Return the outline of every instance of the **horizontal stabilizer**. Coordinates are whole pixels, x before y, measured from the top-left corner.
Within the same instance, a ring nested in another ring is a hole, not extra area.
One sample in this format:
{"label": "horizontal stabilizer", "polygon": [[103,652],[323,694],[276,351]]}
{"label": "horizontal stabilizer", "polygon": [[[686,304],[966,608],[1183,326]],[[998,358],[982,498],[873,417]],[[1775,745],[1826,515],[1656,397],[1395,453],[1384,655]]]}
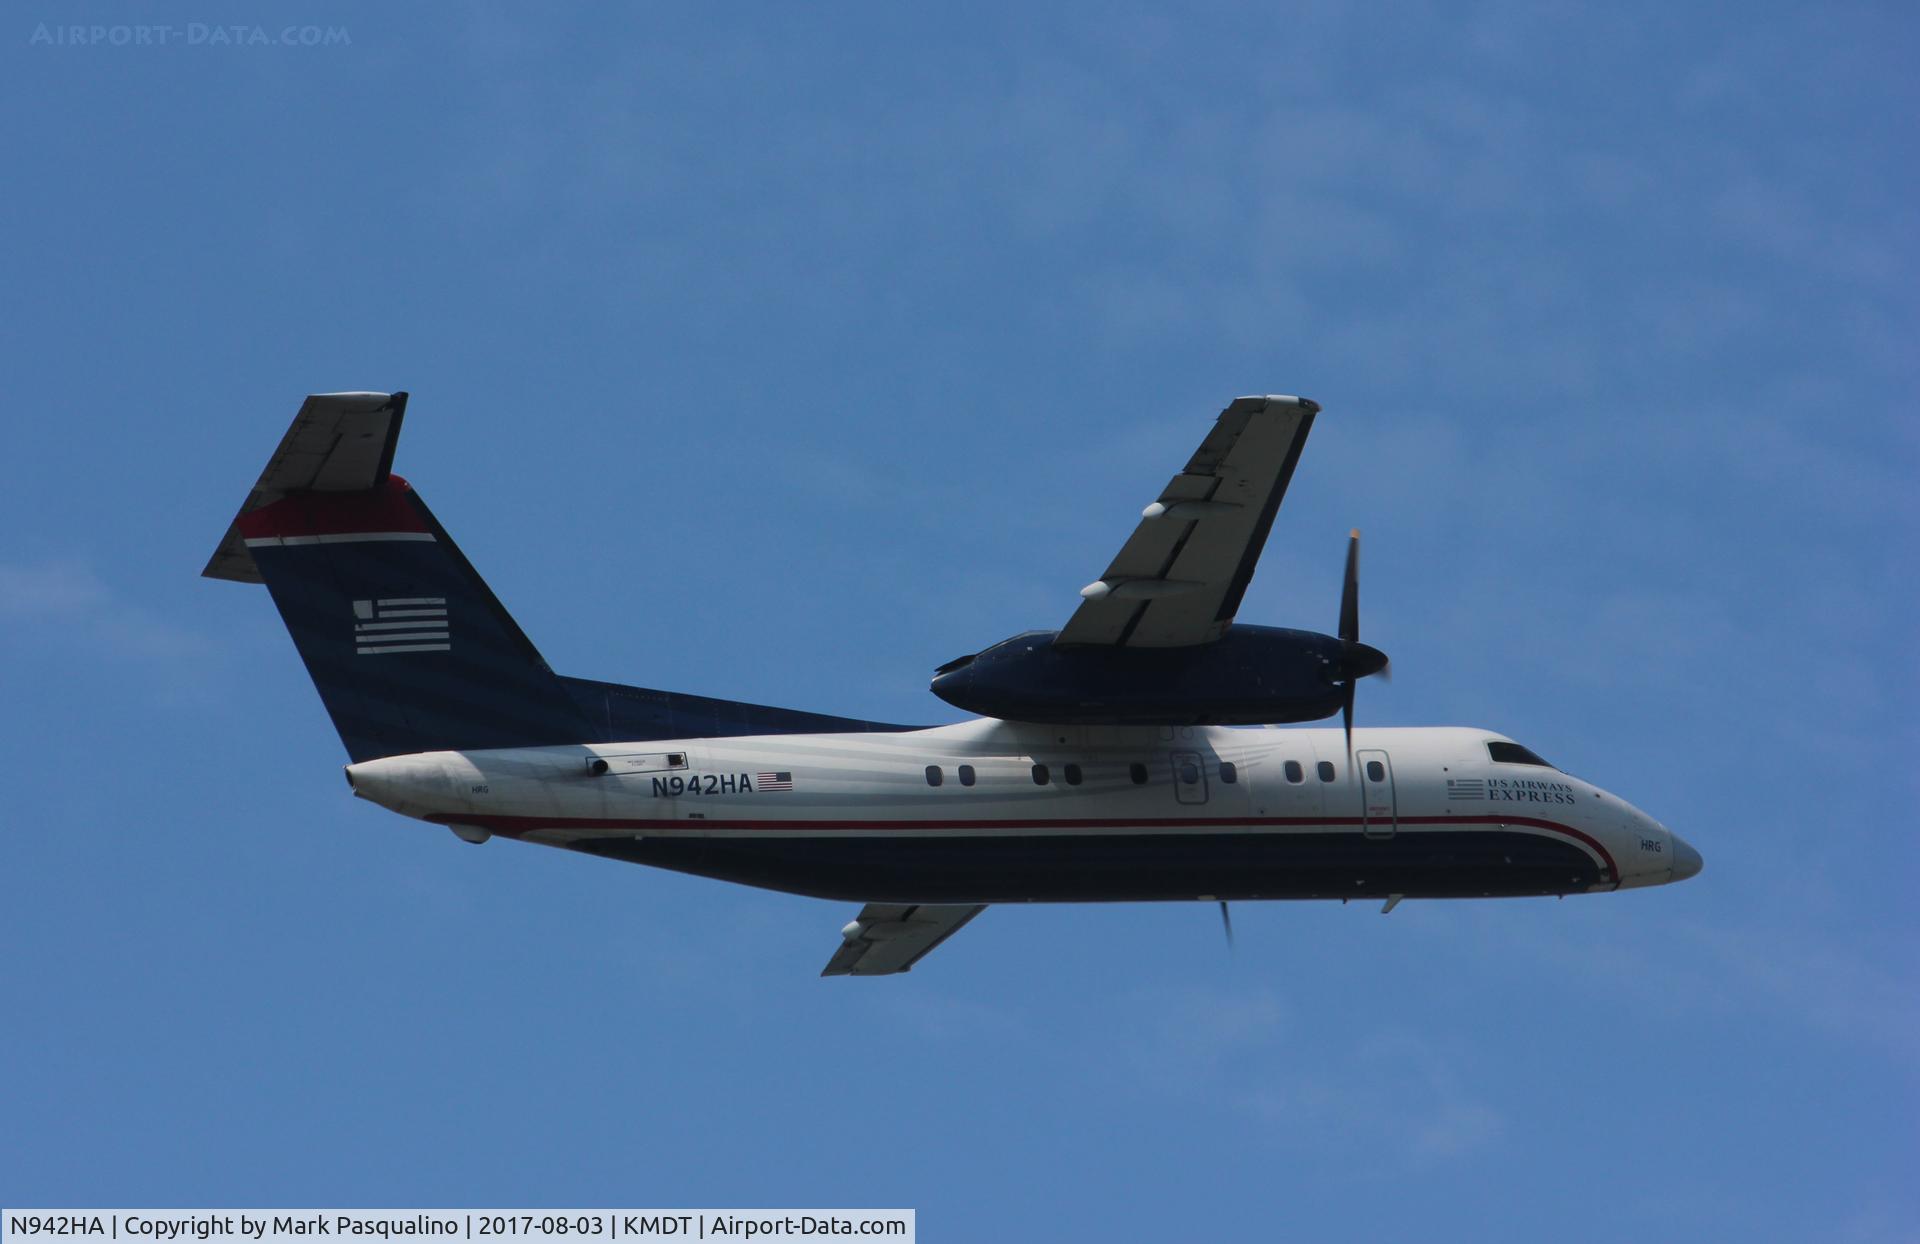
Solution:
{"label": "horizontal stabilizer", "polygon": [[346,493],[367,491],[383,485],[389,476],[408,394],[355,392],[309,395],[202,574],[210,578],[252,583],[264,582],[239,527],[238,517],[298,493]]}

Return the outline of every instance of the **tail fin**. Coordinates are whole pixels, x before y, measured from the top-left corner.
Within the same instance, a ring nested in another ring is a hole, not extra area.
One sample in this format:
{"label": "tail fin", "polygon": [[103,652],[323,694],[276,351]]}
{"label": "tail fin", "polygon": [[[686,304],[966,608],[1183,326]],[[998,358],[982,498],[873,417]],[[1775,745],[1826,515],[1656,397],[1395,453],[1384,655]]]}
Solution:
{"label": "tail fin", "polygon": [[309,396],[204,573],[208,577],[266,584],[353,762],[424,750],[462,750],[580,742],[597,737],[572,696],[409,485],[390,470],[407,394],[344,393]]}

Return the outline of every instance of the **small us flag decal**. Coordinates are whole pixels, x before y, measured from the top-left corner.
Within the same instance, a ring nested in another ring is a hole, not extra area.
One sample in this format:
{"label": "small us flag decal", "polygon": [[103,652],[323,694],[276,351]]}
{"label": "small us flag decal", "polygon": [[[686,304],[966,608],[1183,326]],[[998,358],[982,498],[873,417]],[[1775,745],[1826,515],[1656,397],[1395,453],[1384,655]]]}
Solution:
{"label": "small us flag decal", "polygon": [[1484,779],[1448,779],[1446,784],[1448,800],[1481,800],[1486,798],[1486,785]]}
{"label": "small us flag decal", "polygon": [[444,651],[450,651],[450,635],[445,598],[385,598],[354,601],[354,640],[358,655]]}
{"label": "small us flag decal", "polygon": [[755,773],[755,787],[761,791],[790,791],[794,789],[791,771]]}

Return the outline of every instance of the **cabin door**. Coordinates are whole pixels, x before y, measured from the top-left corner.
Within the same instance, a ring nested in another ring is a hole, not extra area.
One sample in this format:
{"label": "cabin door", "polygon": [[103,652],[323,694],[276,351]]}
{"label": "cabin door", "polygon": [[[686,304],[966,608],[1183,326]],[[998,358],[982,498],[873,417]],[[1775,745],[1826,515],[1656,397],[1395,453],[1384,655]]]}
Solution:
{"label": "cabin door", "polygon": [[1365,749],[1355,754],[1361,792],[1363,830],[1368,838],[1390,838],[1397,830],[1397,803],[1390,760],[1385,750]]}
{"label": "cabin door", "polygon": [[1208,799],[1208,785],[1204,759],[1200,753],[1189,751],[1176,751],[1169,753],[1176,797],[1181,804],[1205,804]]}

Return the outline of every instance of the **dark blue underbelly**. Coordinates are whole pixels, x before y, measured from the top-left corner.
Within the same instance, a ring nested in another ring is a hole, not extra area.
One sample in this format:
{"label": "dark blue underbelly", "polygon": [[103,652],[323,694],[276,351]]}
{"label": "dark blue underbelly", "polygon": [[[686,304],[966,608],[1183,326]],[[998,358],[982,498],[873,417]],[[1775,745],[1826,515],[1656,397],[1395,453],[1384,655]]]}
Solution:
{"label": "dark blue underbelly", "polygon": [[1546,895],[1584,891],[1603,880],[1595,861],[1577,845],[1549,837],[1489,830],[1402,833],[1374,840],[1357,832],[1193,833],[1081,836],[931,836],[650,838],[610,837],[573,843],[582,852],[769,889],[848,901],[951,903],[1183,900],[1206,896],[1232,900]]}

